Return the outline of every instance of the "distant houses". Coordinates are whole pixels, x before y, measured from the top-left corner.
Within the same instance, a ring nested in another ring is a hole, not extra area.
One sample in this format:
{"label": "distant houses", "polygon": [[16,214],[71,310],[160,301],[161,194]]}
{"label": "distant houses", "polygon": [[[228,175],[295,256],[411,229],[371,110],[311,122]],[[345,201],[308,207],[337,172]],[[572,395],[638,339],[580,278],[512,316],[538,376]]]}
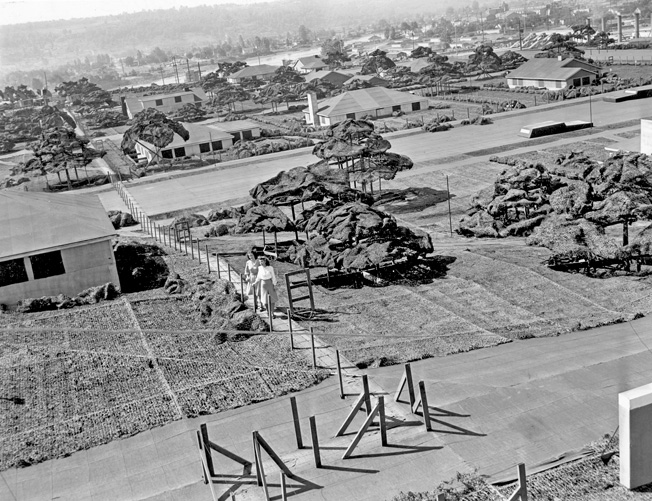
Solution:
{"label": "distant houses", "polygon": [[179,109],[187,104],[195,104],[200,105],[206,99],[206,95],[202,89],[198,88],[173,93],[163,94],[158,94],[134,97],[125,97],[123,100],[123,112],[131,119],[136,114],[148,108],[154,108],[164,113],[168,113]]}
{"label": "distant houses", "polygon": [[119,287],[119,279],[111,240],[116,233],[97,195],[40,193],[6,190],[0,190],[0,211],[3,215],[3,231],[0,237],[0,304],[12,306],[22,299],[63,294],[73,297],[83,290],[110,282]]}
{"label": "distant houses", "polygon": [[259,80],[266,81],[271,79],[274,75],[279,66],[275,66],[263,64],[264,65],[252,66],[246,67],[232,74],[227,76],[227,82],[235,84],[240,83],[245,80],[251,79],[252,80]]}
{"label": "distant houses", "polygon": [[524,87],[535,87],[553,90],[563,89],[571,85],[578,87],[591,85],[600,75],[600,68],[587,62],[572,58],[564,59],[562,55],[557,58],[532,58],[508,74],[507,81],[509,88]]}
{"label": "distant houses", "polygon": [[328,64],[323,61],[320,57],[315,55],[316,56],[309,56],[300,58],[294,63],[293,67],[298,73],[302,74],[306,74],[312,71],[320,71],[328,68]]}
{"label": "distant houses", "polygon": [[315,93],[308,93],[308,108],[304,110],[305,124],[324,126],[332,125],[348,119],[360,119],[368,116],[375,117],[391,116],[395,112],[410,112],[428,109],[429,105],[427,98],[403,92],[388,89],[381,87],[369,88],[346,92],[318,103]]}

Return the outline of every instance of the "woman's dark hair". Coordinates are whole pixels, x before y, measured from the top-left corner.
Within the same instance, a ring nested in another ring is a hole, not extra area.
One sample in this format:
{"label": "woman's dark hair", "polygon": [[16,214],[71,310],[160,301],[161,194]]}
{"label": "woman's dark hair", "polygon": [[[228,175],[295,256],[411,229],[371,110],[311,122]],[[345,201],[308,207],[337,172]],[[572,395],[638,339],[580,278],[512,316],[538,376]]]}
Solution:
{"label": "woman's dark hair", "polygon": [[256,256],[254,252],[252,251],[250,251],[246,253],[246,257],[251,260],[255,260],[256,258]]}
{"label": "woman's dark hair", "polygon": [[265,266],[269,266],[270,264],[270,262],[268,258],[264,256],[262,256],[258,259],[260,260],[262,265]]}

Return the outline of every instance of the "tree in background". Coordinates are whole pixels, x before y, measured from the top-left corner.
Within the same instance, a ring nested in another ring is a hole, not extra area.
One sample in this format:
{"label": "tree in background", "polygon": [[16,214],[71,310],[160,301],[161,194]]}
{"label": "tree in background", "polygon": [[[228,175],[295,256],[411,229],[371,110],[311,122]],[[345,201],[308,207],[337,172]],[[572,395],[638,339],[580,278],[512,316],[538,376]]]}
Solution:
{"label": "tree in background", "polygon": [[347,55],[344,49],[344,40],[332,38],[325,41],[324,42],[321,47],[321,53],[323,61],[332,69],[338,68],[342,66],[344,62],[350,61],[350,59]]}
{"label": "tree in background", "polygon": [[310,41],[310,37],[309,30],[304,26],[306,25],[301,24],[298,29],[298,32],[299,42],[303,44],[308,44]]}

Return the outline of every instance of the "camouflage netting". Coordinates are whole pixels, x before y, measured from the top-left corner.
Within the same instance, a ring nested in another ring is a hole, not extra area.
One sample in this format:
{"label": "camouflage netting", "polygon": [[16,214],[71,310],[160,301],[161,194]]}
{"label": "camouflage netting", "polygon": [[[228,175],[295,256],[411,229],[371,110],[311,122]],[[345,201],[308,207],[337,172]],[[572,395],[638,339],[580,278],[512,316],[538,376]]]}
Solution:
{"label": "camouflage netting", "polygon": [[370,157],[362,158],[354,163],[353,169],[350,173],[349,179],[356,182],[367,181],[376,181],[380,178],[387,180],[393,180],[398,172],[411,169],[414,166],[412,160],[407,156],[389,152]]}
{"label": "camouflage netting", "polygon": [[271,205],[263,204],[252,207],[244,214],[239,217],[236,227],[233,229],[236,234],[260,231],[280,232],[281,231],[290,231],[294,229],[294,224],[278,207]]}
{"label": "camouflage netting", "polygon": [[301,229],[307,231],[310,237],[307,243],[290,247],[286,257],[291,260],[297,262],[304,260],[306,264],[348,270],[360,270],[403,258],[416,259],[432,252],[433,248],[430,236],[422,232],[414,232],[407,228],[398,226],[393,216],[359,202],[352,202],[344,204],[333,201],[325,204],[321,204],[303,212],[296,225]]}
{"label": "camouflage netting", "polygon": [[618,259],[626,256],[616,241],[606,236],[603,228],[584,219],[570,219],[566,216],[555,214],[545,219],[541,225],[536,228],[532,234],[525,242],[529,245],[535,245],[549,248],[556,257],[567,257],[575,259]]}
{"label": "camouflage netting", "polygon": [[631,253],[646,254],[652,249],[651,231],[647,228],[637,236],[629,246],[623,246],[616,240],[606,236],[603,228],[616,224],[629,224],[636,220],[652,220],[652,160],[648,155],[618,153],[604,163],[599,163],[577,151],[558,158],[552,168],[515,161],[499,175],[494,185],[479,192],[472,200],[472,209],[460,221],[458,233],[466,236],[483,237],[529,236],[526,244],[543,246],[552,250],[555,258],[619,260],[624,259]]}
{"label": "camouflage netting", "polygon": [[136,225],[138,224],[130,213],[117,210],[110,210],[107,214],[112,223],[114,229],[117,229],[130,226]]}
{"label": "camouflage netting", "polygon": [[321,201],[325,198],[336,198],[346,200],[353,200],[360,194],[350,188],[347,176],[347,171],[329,167],[327,162],[323,161],[306,167],[297,167],[287,171],[282,171],[272,178],[255,186],[250,192],[251,197],[259,204],[275,204],[296,203],[310,201]]}
{"label": "camouflage netting", "polygon": [[626,246],[625,251],[635,255],[637,254],[644,255],[648,255],[652,254],[652,224],[647,226],[636,235],[628,246]]}
{"label": "camouflage netting", "polygon": [[152,289],[164,286],[170,270],[163,258],[164,252],[159,246],[141,243],[134,241],[129,242],[119,242],[114,245],[114,254],[122,292],[126,293]]}
{"label": "camouflage netting", "polygon": [[104,300],[111,300],[116,298],[121,292],[110,282],[103,285],[89,288],[79,293],[75,297],[71,298],[62,294],[55,296],[45,296],[38,298],[28,298],[19,301],[17,306],[16,311],[20,313],[28,313],[51,310],[64,309],[71,308],[77,306],[94,304]]}
{"label": "camouflage netting", "polygon": [[173,142],[175,132],[186,142],[190,137],[189,133],[180,123],[170,119],[164,114],[151,107],[136,114],[132,120],[130,128],[125,131],[121,144],[121,150],[126,151],[133,149],[137,141],[140,140],[147,142],[159,148],[163,148]]}

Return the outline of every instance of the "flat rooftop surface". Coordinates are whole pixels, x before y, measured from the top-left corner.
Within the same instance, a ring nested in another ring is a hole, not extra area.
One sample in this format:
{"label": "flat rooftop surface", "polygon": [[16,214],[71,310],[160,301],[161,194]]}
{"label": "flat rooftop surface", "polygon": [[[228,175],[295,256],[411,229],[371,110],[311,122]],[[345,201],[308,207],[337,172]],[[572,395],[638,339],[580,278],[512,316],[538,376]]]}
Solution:
{"label": "flat rooftop surface", "polygon": [[[306,485],[290,479],[289,491],[301,490],[294,500],[387,500],[400,491],[430,490],[459,471],[477,470],[482,474],[497,475],[512,471],[520,461],[532,466],[566,451],[573,450],[614,431],[618,422],[618,394],[651,382],[652,317],[552,338],[531,339],[442,358],[429,359],[411,364],[415,382],[423,380],[427,388],[433,431],[427,433],[419,416],[410,414],[407,404],[392,399],[404,367],[397,366],[367,371],[374,400],[384,394],[389,425],[387,447],[381,447],[378,429],[365,434],[350,460],[340,458],[365,417],[361,411],[344,437],[333,438],[361,388],[359,373],[350,373],[345,382],[346,400],[340,400],[336,376],[319,385],[296,394],[305,445],[311,446],[308,417],[316,416],[324,468],[315,469],[311,448],[297,451],[288,396],[215,415],[180,421],[60,459],[0,473],[0,499],[33,500],[53,499],[132,500],[211,500],[209,486],[203,484],[196,435],[200,423],[207,422],[210,440],[252,462],[252,431],[257,430],[293,472],[306,481]],[[234,491],[237,500],[264,500],[263,488],[255,486],[255,476],[243,475],[242,466],[214,453],[217,475],[215,490],[226,498]],[[265,456],[264,464],[272,496],[280,496],[278,468]]]}

